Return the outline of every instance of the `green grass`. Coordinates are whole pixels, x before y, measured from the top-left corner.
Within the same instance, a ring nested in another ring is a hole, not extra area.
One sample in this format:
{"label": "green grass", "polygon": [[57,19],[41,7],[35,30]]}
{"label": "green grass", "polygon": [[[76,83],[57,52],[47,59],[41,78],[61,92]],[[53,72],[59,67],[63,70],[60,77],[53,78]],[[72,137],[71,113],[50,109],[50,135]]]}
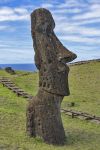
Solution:
{"label": "green grass", "polygon": [[94,115],[100,116],[100,62],[92,62],[88,64],[85,64],[77,66],[72,66],[70,70],[69,79],[69,84],[71,95],[65,98],[62,105],[63,107],[68,108],[69,106],[68,104],[71,102],[75,102],[75,107],[71,108],[72,109],[77,110],[84,111],[91,114],[96,114]]}
{"label": "green grass", "polygon": [[[67,139],[66,140],[65,146],[54,146],[45,144],[41,139],[37,138],[29,138],[26,133],[25,128],[26,128],[25,124],[26,120],[26,111],[27,103],[26,99],[19,97],[18,97],[12,92],[5,87],[3,87],[1,83],[0,86],[0,150],[100,150],[100,125],[83,120],[75,119],[73,119],[69,117],[62,114],[62,117]],[[62,103],[62,107],[67,109],[79,110],[100,116],[100,93],[99,95],[100,88],[99,83],[100,67],[100,63],[98,62],[92,62],[88,64],[87,64],[72,66],[70,68],[69,80],[70,86],[71,95],[69,97],[65,97],[63,102]],[[18,76],[25,73],[20,71],[17,71],[17,75],[10,75],[5,72],[6,71],[0,70],[0,76],[7,76],[13,80],[18,86],[22,88],[26,91],[33,95],[37,94],[38,86],[38,73],[29,73],[28,75],[24,76]],[[70,104],[71,102],[75,102],[75,106],[71,108]]]}

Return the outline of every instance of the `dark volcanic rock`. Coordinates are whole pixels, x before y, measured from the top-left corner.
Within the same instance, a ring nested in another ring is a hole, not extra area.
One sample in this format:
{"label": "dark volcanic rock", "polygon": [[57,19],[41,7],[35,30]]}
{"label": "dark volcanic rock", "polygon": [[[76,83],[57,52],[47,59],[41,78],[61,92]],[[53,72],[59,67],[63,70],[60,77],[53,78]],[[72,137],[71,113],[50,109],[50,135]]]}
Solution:
{"label": "dark volcanic rock", "polygon": [[16,74],[14,70],[10,67],[6,67],[5,70],[7,72],[11,74],[12,75]]}
{"label": "dark volcanic rock", "polygon": [[51,14],[48,10],[41,8],[36,10],[31,14],[31,31],[33,40],[33,44],[35,52],[35,63],[39,71],[39,90],[37,94],[29,103],[29,105],[27,109],[27,131],[30,136],[39,136],[43,138],[45,142],[49,143],[50,144],[54,144],[63,145],[65,140],[65,134],[64,129],[62,123],[60,111],[60,106],[64,96],[68,96],[69,94],[68,77],[69,67],[65,64],[75,59],[77,55],[73,53],[63,46],[62,44],[56,36],[53,30],[54,30],[55,24],[54,20]]}

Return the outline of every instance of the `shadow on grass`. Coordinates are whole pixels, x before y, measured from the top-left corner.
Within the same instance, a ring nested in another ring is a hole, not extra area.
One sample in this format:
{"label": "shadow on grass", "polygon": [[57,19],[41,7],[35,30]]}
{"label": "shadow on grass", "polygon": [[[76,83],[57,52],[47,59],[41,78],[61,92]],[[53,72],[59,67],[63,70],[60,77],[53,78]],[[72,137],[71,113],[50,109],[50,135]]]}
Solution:
{"label": "shadow on grass", "polygon": [[93,132],[87,132],[83,130],[79,130],[75,129],[75,130],[70,131],[72,132],[66,132],[66,136],[67,134],[66,139],[65,145],[77,145],[77,143],[83,144],[84,142],[86,144],[91,143],[91,145],[93,141],[97,141],[97,139],[99,143],[100,136],[99,132],[98,134]]}

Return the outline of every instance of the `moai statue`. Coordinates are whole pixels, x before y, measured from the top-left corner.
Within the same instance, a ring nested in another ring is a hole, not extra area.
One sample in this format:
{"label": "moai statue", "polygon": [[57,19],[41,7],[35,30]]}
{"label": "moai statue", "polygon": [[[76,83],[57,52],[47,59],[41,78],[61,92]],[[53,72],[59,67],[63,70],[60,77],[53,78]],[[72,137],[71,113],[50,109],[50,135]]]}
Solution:
{"label": "moai statue", "polygon": [[55,23],[51,14],[49,11],[43,8],[39,8],[41,9],[36,9],[31,15],[31,30],[33,42],[33,46],[35,51],[35,62],[36,66],[39,71],[39,90],[37,94],[29,103],[27,110],[27,123],[26,125],[28,134],[33,137],[38,136],[42,138],[46,143],[59,145],[63,145],[65,140],[65,134],[64,129],[62,124],[60,108],[64,96],[68,96],[69,94],[68,77],[69,67],[65,64],[75,59],[77,57],[76,54],[72,53],[72,52],[65,48],[56,36],[54,32]]}

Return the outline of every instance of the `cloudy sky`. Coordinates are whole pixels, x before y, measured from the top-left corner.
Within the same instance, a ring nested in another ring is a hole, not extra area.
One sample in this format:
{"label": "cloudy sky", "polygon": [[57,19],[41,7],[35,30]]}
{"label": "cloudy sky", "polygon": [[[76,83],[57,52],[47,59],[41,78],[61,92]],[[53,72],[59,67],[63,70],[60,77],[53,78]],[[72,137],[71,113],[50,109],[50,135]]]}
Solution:
{"label": "cloudy sky", "polygon": [[50,10],[54,18],[56,23],[55,32],[64,45],[70,50],[71,50],[76,53],[78,57],[76,61],[80,60],[95,59],[100,58],[100,0],[36,0],[0,0],[0,64],[21,63],[34,63],[34,51],[32,47],[32,41],[30,31],[30,13],[37,8],[41,7],[46,8]]}

